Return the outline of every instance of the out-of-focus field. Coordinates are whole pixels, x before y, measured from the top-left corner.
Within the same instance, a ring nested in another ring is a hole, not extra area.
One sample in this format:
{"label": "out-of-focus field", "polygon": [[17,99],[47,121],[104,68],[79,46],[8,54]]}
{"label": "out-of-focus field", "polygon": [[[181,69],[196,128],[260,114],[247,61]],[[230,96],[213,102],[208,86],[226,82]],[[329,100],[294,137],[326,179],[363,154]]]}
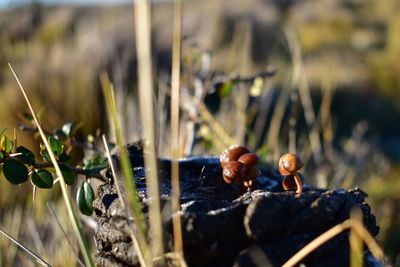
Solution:
{"label": "out-of-focus field", "polygon": [[[367,192],[373,211],[381,228],[379,240],[391,262],[400,267],[400,106],[400,0],[375,1],[371,0],[309,1],[256,0],[240,1],[189,0],[184,2],[182,68],[183,99],[182,110],[182,124],[183,139],[188,141],[190,133],[194,134],[193,154],[219,154],[225,147],[224,141],[217,137],[221,134],[214,122],[235,142],[244,143],[259,152],[265,162],[273,163],[281,153],[294,148],[305,159],[306,169],[304,174],[306,182],[316,186],[349,188],[358,186]],[[108,134],[108,122],[98,76],[106,70],[114,86],[125,131],[130,141],[138,140],[141,127],[136,89],[137,83],[133,7],[129,6],[47,6],[34,4],[0,11],[0,129],[7,128],[10,137],[20,121],[17,114],[28,110],[7,63],[11,63],[19,76],[35,108],[41,112],[41,122],[49,131],[67,122],[82,123],[78,135],[80,139],[99,130]],[[76,247],[63,204],[59,199],[59,190],[39,190],[33,203],[31,186],[12,186],[2,177],[0,181],[0,226],[55,266],[73,266],[76,259],[66,238],[47,206],[52,205],[61,224]],[[169,97],[173,11],[172,2],[153,5],[152,24],[153,47],[159,151],[162,156],[169,156]],[[35,266],[31,259],[0,235],[0,266]],[[274,66],[278,71],[273,78],[247,83],[231,84],[219,78],[237,74],[244,77],[266,70],[268,66]],[[196,106],[196,83],[197,79],[210,88],[204,99],[205,106],[212,114],[211,121],[203,107]],[[36,150],[39,142],[31,132],[17,131],[19,143]],[[93,220],[84,218],[83,224],[91,241]]]}

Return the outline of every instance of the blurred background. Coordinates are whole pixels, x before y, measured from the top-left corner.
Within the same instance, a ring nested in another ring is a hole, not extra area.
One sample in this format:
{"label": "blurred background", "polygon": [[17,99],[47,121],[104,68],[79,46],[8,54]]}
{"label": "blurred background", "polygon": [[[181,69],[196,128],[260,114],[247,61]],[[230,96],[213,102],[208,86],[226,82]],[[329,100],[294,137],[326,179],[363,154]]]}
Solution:
{"label": "blurred background", "polygon": [[[185,0],[184,4],[182,54],[181,155],[218,155],[228,144],[241,143],[258,152],[265,163],[274,166],[281,153],[292,151],[302,156],[306,164],[304,175],[307,184],[325,188],[361,188],[369,195],[368,200],[380,226],[379,241],[394,266],[400,266],[400,169],[400,4],[400,0],[251,0],[245,1]],[[138,104],[133,6],[130,1],[3,1],[0,6],[0,130],[6,128],[10,138],[21,121],[19,114],[28,110],[7,63],[11,63],[26,90],[46,129],[52,130],[69,121],[81,125],[76,137],[84,140],[88,134],[105,133],[111,137],[99,79],[101,73],[106,72],[115,87],[118,106],[125,133],[130,142],[137,140],[142,132]],[[68,236],[71,231],[58,190],[38,190],[34,204],[31,185],[12,186],[2,177],[0,181],[0,226],[56,266],[70,266],[77,261],[57,221],[47,206],[51,205]],[[153,1],[152,26],[155,89],[154,106],[156,113],[158,150],[161,156],[170,156],[169,111],[173,1]],[[2,266],[36,266],[32,261],[5,238],[0,237],[0,261]],[[39,140],[30,132],[17,130],[18,143],[37,151]],[[89,238],[93,233],[93,220],[83,219]]]}

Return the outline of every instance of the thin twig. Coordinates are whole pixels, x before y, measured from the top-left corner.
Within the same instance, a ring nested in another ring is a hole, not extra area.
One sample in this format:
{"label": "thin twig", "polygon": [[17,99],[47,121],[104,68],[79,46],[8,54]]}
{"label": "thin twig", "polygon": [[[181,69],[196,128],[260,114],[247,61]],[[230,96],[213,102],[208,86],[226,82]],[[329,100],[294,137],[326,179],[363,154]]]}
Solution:
{"label": "thin twig", "polygon": [[[100,150],[93,146],[92,146],[86,142],[81,142],[74,139],[75,138],[70,138],[69,141],[71,145],[78,147],[82,149],[85,149],[93,151],[100,152]],[[18,128],[22,131],[29,132],[38,132],[38,128],[34,126],[31,127],[23,124],[18,124]],[[55,134],[51,132],[44,129],[44,133],[49,136],[53,136]]]}
{"label": "thin twig", "polygon": [[33,217],[29,217],[27,221],[27,225],[30,233],[34,242],[36,249],[38,252],[40,254],[46,257],[48,256],[45,251],[44,245],[40,236],[38,230],[34,221],[32,218]]}
{"label": "thin twig", "polygon": [[[29,132],[33,132],[37,133],[38,131],[38,127],[32,126],[27,126],[23,124],[20,124],[19,122],[18,127],[21,131]],[[47,130],[43,129],[43,131],[46,135],[51,136],[53,135],[53,133]]]}
{"label": "thin twig", "polygon": [[51,206],[50,203],[47,203],[47,206],[50,212],[54,218],[58,226],[63,234],[76,258],[76,259],[80,266],[85,267],[85,266],[79,258],[79,256],[70,239],[68,235],[61,224],[54,210]]}
{"label": "thin twig", "polygon": [[213,79],[211,83],[211,87],[214,87],[222,83],[230,82],[235,83],[253,83],[256,78],[266,78],[274,76],[276,74],[276,70],[274,67],[273,69],[259,72],[253,75],[249,76],[241,76],[238,74],[231,76],[218,76]]}
{"label": "thin twig", "polygon": [[51,265],[45,261],[36,254],[23,245],[18,241],[4,231],[0,228],[0,233],[7,237],[10,240],[15,244],[25,251],[27,253],[33,257],[38,263],[44,266],[49,266],[51,267]]}
{"label": "thin twig", "polygon": [[[55,166],[50,162],[35,162],[32,166],[32,167],[37,169],[46,168],[51,168]],[[63,163],[66,166],[73,172],[77,174],[87,175],[87,170],[83,169],[84,168],[73,167],[67,164]],[[97,174],[90,175],[90,178],[95,178],[103,182],[107,183],[108,181],[108,179],[99,173]]]}

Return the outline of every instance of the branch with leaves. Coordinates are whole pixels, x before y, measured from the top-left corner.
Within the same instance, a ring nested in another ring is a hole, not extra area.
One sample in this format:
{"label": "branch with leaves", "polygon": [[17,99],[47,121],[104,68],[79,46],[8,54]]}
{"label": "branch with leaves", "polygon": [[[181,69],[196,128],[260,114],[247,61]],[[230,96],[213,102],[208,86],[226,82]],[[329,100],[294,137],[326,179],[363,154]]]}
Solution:
{"label": "branch with leaves", "polygon": [[[93,211],[94,192],[90,182],[91,178],[98,179],[104,182],[110,181],[102,173],[108,166],[107,159],[105,155],[96,149],[92,149],[91,153],[75,166],[69,163],[71,160],[70,152],[75,143],[70,140],[75,140],[72,135],[73,123],[67,123],[52,133],[46,130],[48,144],[49,143],[58,163],[66,184],[70,186],[74,185],[77,181],[78,174],[84,177],[78,190],[77,195],[77,200],[78,206],[81,212],[86,215],[91,215]],[[34,188],[47,189],[51,189],[58,180],[54,167],[48,152],[42,143],[40,146],[40,155],[37,155],[29,149],[21,145],[17,146],[17,138],[11,139],[5,135],[6,129],[0,133],[0,170],[11,184],[18,185],[30,181]],[[91,144],[86,144],[82,147],[89,148],[96,148]],[[28,126],[24,129],[34,129]],[[36,160],[41,157],[41,161]]]}

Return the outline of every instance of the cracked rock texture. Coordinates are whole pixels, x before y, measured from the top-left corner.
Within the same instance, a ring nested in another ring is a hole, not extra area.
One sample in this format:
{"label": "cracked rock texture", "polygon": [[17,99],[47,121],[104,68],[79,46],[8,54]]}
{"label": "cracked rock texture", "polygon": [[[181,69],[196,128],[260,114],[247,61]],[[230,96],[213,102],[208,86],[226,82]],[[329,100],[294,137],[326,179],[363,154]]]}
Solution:
{"label": "cracked rock texture", "polygon": [[[379,229],[368,205],[365,201],[366,195],[363,191],[356,189],[346,191],[341,189],[325,190],[305,186],[304,192],[300,195],[293,192],[284,192],[280,184],[282,177],[272,168],[262,169],[263,176],[256,181],[255,190],[240,196],[238,185],[226,185],[222,180],[218,157],[197,157],[180,160],[181,196],[181,215],[185,258],[189,267],[216,266],[280,266],[294,254],[317,236],[337,224],[347,219],[352,209],[357,207],[361,210],[365,226],[373,236],[377,235]],[[122,209],[113,184],[106,184],[101,186],[94,204],[98,222],[96,237],[97,251],[95,258],[97,266],[139,266],[129,233],[129,227],[125,213]],[[317,249],[302,261],[306,266],[349,266],[349,256],[348,232],[343,232]],[[169,199],[170,195],[170,160],[159,159],[160,188],[164,233],[164,245],[167,252],[173,249],[172,237],[172,225]],[[143,158],[139,146],[134,145],[129,148],[139,195],[143,204],[143,212],[147,210],[147,199],[145,186],[146,172],[143,166]],[[371,255],[368,250],[364,252],[365,266],[381,266]]]}

